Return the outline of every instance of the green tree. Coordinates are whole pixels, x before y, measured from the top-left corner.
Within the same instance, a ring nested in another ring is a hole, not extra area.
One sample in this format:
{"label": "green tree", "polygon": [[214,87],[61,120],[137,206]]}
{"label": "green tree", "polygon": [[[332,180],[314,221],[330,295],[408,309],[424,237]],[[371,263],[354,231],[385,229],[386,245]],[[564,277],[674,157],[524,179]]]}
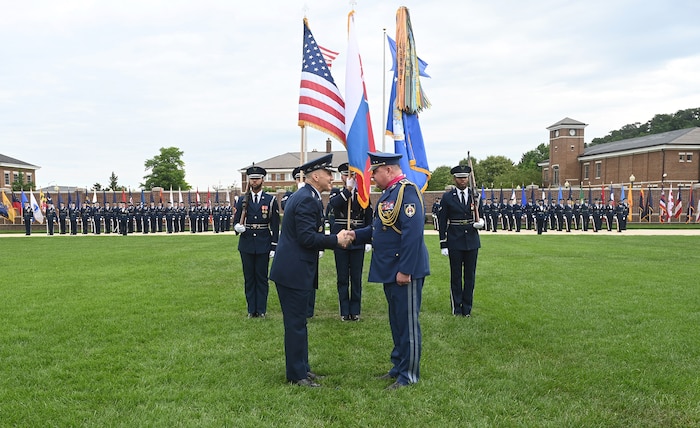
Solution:
{"label": "green tree", "polygon": [[192,188],[185,180],[184,161],[181,159],[184,152],[175,147],[169,147],[167,148],[160,148],[160,154],[145,162],[145,170],[152,172],[144,177],[145,182],[141,184],[141,188],[150,189],[154,187],[171,188],[179,188],[185,190]]}
{"label": "green tree", "polygon": [[482,161],[478,162],[478,166],[474,164],[474,171],[477,184],[486,187],[491,187],[492,185],[496,187],[503,186],[510,186],[514,179],[514,175],[516,168],[511,160],[504,156],[488,156]]}
{"label": "green tree", "polygon": [[107,188],[105,189],[108,190],[117,191],[126,190],[125,186],[120,186],[118,183],[118,177],[113,171],[110,176],[109,179],[109,184]]}
{"label": "green tree", "polygon": [[35,190],[35,183],[31,182],[25,183],[25,174],[21,170],[18,174],[17,178],[13,181],[11,185],[12,191],[31,190]]}
{"label": "green tree", "polygon": [[446,166],[439,166],[433,171],[430,179],[427,186],[426,191],[441,191],[445,190],[446,186],[452,184],[452,176],[450,173],[450,167]]}
{"label": "green tree", "polygon": [[102,190],[102,185],[100,183],[96,183],[92,186],[92,190],[98,191]]}

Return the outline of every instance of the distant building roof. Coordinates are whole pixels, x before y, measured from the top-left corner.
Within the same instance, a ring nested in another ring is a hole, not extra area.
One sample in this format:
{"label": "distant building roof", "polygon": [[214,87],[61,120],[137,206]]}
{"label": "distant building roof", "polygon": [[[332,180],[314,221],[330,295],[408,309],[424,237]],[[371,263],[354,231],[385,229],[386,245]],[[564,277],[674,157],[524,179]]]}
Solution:
{"label": "distant building roof", "polygon": [[556,128],[569,127],[576,127],[578,128],[587,126],[588,125],[584,123],[570,118],[569,117],[565,117],[565,118],[546,128],[546,129],[551,130]]}
{"label": "distant building roof", "polygon": [[[258,162],[254,164],[268,170],[293,169],[295,167],[300,165],[300,152],[289,152],[267,159]],[[348,161],[347,151],[332,151],[333,157],[333,164],[335,167]],[[307,153],[307,161],[316,159],[327,154],[325,151],[313,151]],[[238,170],[243,173],[253,165],[248,165]]]}
{"label": "distant building roof", "polygon": [[33,169],[39,169],[40,167],[28,163],[8,156],[0,154],[0,165],[6,166],[10,166],[18,168]]}
{"label": "distant building roof", "polygon": [[591,146],[585,149],[583,154],[579,158],[609,154],[633,150],[648,149],[655,147],[661,148],[661,146],[675,145],[682,146],[686,145],[691,146],[696,146],[700,145],[700,127],[694,127],[650,135]]}

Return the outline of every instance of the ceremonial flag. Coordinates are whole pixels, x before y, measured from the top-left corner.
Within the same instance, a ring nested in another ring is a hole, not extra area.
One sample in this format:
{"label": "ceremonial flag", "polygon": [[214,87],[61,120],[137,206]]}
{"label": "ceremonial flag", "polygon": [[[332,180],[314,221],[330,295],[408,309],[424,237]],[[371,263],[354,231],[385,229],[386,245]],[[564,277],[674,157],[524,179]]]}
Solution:
{"label": "ceremonial flag", "polygon": [[125,189],[122,189],[122,202],[126,204],[127,201],[126,196]]}
{"label": "ceremonial flag", "polygon": [[521,189],[521,206],[523,206],[527,204],[527,201],[525,188],[524,185]]}
{"label": "ceremonial flag", "polygon": [[211,207],[211,201],[210,190],[208,186],[207,193],[207,207]]}
{"label": "ceremonial flag", "polygon": [[69,192],[67,193],[68,199],[68,205],[70,206],[72,201],[71,192]]}
{"label": "ceremonial flag", "polygon": [[430,77],[424,73],[425,63],[420,60],[417,55],[409,13],[407,7],[400,7],[397,11],[397,35],[395,44],[389,39],[390,48],[394,73],[387,116],[386,134],[392,136],[394,140],[394,152],[403,156],[400,160],[401,167],[408,179],[416,184],[424,191],[431,176],[424,142],[418,118],[418,113],[431,106],[420,85],[420,76]]}
{"label": "ceremonial flag", "polygon": [[323,54],[309,28],[307,19],[305,17],[303,23],[304,30],[302,60],[302,68],[300,88],[298,126],[310,126],[330,135],[345,144],[346,140],[345,125],[345,104],[336,85],[324,58]]}
{"label": "ceremonial flag", "polygon": [[348,152],[349,170],[355,173],[355,177],[357,184],[357,200],[364,209],[369,205],[371,172],[368,152],[374,152],[375,148],[361,58],[355,32],[354,11],[348,15],[348,49],[346,67],[346,88],[345,97],[346,103],[345,116],[346,148]]}
{"label": "ceremonial flag", "polygon": [[625,191],[625,187],[623,183],[621,186],[621,188],[620,201],[624,202],[626,198]]}
{"label": "ceremonial flag", "polygon": [[534,204],[536,203],[535,198],[534,188],[531,188],[530,201]]}
{"label": "ceremonial flag", "polygon": [[609,200],[614,202],[614,193],[612,184],[610,184],[609,191]]}
{"label": "ceremonial flag", "polygon": [[16,216],[18,214],[22,215],[21,214],[23,206],[22,204],[13,191],[11,195],[12,201],[12,205],[16,211],[15,212]]}
{"label": "ceremonial flag", "polygon": [[689,203],[686,215],[687,216],[686,220],[686,224],[691,222],[692,216],[693,218],[693,213],[695,209],[694,204],[694,199],[693,190],[691,186],[689,189]]}
{"label": "ceremonial flag", "polygon": [[674,206],[673,217],[679,219],[681,215],[682,211],[682,203],[681,188],[679,184],[678,188],[677,199]]}
{"label": "ceremonial flag", "polygon": [[145,197],[144,189],[141,189],[141,200],[140,198],[141,204],[145,205],[146,202]]}
{"label": "ceremonial flag", "polygon": [[491,196],[490,194],[491,198],[489,198],[493,201],[495,198],[494,191],[492,187],[491,192]]}
{"label": "ceremonial flag", "polygon": [[98,200],[96,194],[96,189],[93,189],[92,203],[94,204],[97,203]]}
{"label": "ceremonial flag", "polygon": [[129,188],[129,204],[133,204],[133,201],[132,192]]}
{"label": "ceremonial flag", "polygon": [[106,192],[103,188],[103,205],[106,204],[107,200],[106,196]]}
{"label": "ceremonial flag", "polygon": [[326,48],[320,45],[317,45],[320,50],[322,54],[326,64],[329,69],[330,70],[332,66],[332,62],[336,59],[340,52],[336,52]]}
{"label": "ceremonial flag", "polygon": [[696,211],[696,215],[695,222],[698,223],[696,222],[700,221],[700,198],[698,201],[698,205]]}
{"label": "ceremonial flag", "polygon": [[664,189],[662,185],[661,192],[661,193],[659,201],[659,222],[663,223],[664,222],[667,215],[667,210]]}
{"label": "ceremonial flag", "polygon": [[173,204],[173,196],[172,185],[170,188],[169,201],[172,206]]}
{"label": "ceremonial flag", "polygon": [[45,212],[47,203],[46,202],[46,198],[41,189],[40,190],[39,200],[42,213]]}
{"label": "ceremonial flag", "polygon": [[481,199],[484,200],[486,199],[486,196],[484,187],[482,184],[481,195]]}
{"label": "ceremonial flag", "polygon": [[179,204],[183,203],[183,198],[181,188],[179,188],[178,193],[178,202]]}
{"label": "ceremonial flag", "polygon": [[579,199],[582,203],[584,200],[584,196],[585,198],[584,192],[582,187],[580,187],[579,190]]}
{"label": "ceremonial flag", "polygon": [[35,198],[32,191],[31,193],[30,191],[30,206],[32,207],[33,211],[33,216],[35,220],[39,223],[43,223],[43,215],[40,206]]}
{"label": "ceremonial flag", "polygon": [[649,214],[646,206],[644,200],[644,192],[643,188],[640,188],[640,192],[638,208],[640,212],[640,221],[646,221],[650,220],[648,218]]}
{"label": "ceremonial flag", "polygon": [[150,202],[153,203],[155,202],[153,192],[152,190],[150,193]]}
{"label": "ceremonial flag", "polygon": [[227,188],[226,195],[226,202],[230,204],[231,200],[230,199],[230,193],[228,189]]}
{"label": "ceremonial flag", "polygon": [[515,197],[515,192],[513,188],[512,189],[510,200],[514,201],[516,196]]}
{"label": "ceremonial flag", "polygon": [[563,199],[563,194],[561,186],[559,186],[558,193],[557,202],[558,202]]}
{"label": "ceremonial flag", "polygon": [[2,202],[0,202],[0,214],[8,219],[14,224],[15,216],[16,216],[14,206],[13,208],[12,204],[9,199],[3,191],[2,194]]}
{"label": "ceremonial flag", "polygon": [[591,205],[592,203],[592,189],[593,188],[589,187],[588,204]]}
{"label": "ceremonial flag", "polygon": [[552,189],[548,190],[548,195],[547,193],[548,197],[547,199],[548,201],[548,205],[552,205],[552,199],[551,190]]}
{"label": "ceremonial flag", "polygon": [[568,199],[573,200],[572,193],[572,188],[570,187],[569,186]]}
{"label": "ceremonial flag", "polygon": [[79,193],[76,189],[76,207],[79,208],[80,206],[80,200]]}
{"label": "ceremonial flag", "polygon": [[219,200],[219,195],[218,190],[217,188],[215,195],[215,202],[218,206]]}
{"label": "ceremonial flag", "polygon": [[674,210],[675,205],[672,187],[672,185],[669,189],[669,193],[668,198],[666,204],[666,218],[670,223],[670,220],[673,216],[675,212]]}
{"label": "ceremonial flag", "polygon": [[503,202],[503,190],[501,187],[499,195],[499,199],[498,202],[501,203]]}

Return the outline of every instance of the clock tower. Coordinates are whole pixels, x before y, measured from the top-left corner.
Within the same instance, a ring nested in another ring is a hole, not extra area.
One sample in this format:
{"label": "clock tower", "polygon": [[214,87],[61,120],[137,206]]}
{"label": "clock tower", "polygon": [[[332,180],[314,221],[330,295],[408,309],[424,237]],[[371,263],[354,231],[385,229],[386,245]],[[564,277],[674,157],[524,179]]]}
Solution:
{"label": "clock tower", "polygon": [[564,186],[564,183],[568,181],[572,187],[581,185],[581,166],[577,158],[584,153],[584,130],[587,124],[575,120],[567,117],[554,124],[547,128],[549,132],[549,173],[545,185],[556,186]]}

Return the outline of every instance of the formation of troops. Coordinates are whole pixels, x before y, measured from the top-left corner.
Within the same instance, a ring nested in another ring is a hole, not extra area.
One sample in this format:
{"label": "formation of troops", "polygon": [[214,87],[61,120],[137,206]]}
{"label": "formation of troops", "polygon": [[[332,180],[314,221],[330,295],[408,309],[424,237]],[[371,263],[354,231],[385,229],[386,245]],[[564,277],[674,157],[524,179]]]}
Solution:
{"label": "formation of troops", "polygon": [[[575,201],[559,199],[557,203],[546,203],[541,198],[536,204],[531,201],[521,205],[517,199],[498,201],[494,199],[488,199],[483,202],[481,210],[485,225],[484,231],[497,232],[497,230],[519,232],[523,229],[528,230],[536,230],[538,234],[549,231],[563,231],[570,232],[574,230],[590,231],[597,232],[602,230],[623,232],[626,228],[629,212],[629,207],[626,201],[609,201],[605,204],[597,198],[592,204],[583,199]],[[439,199],[433,207],[433,218],[437,229],[437,216],[439,204]]]}
{"label": "formation of troops", "polygon": [[[98,202],[92,203],[85,201],[80,207],[71,201],[67,206],[61,201],[57,209],[49,197],[44,214],[48,236],[56,232],[61,235],[94,234],[117,234],[124,235],[136,233],[175,233],[188,232],[193,233],[213,231],[217,233],[230,231],[234,212],[232,205],[228,202],[213,203],[210,208],[207,204],[197,203],[190,203],[187,207],[183,201],[177,204],[165,203],[136,204],[120,202],[111,204],[106,201],[103,206]],[[22,215],[25,226],[25,234],[30,236],[34,213],[32,208],[28,202],[24,207]]]}

